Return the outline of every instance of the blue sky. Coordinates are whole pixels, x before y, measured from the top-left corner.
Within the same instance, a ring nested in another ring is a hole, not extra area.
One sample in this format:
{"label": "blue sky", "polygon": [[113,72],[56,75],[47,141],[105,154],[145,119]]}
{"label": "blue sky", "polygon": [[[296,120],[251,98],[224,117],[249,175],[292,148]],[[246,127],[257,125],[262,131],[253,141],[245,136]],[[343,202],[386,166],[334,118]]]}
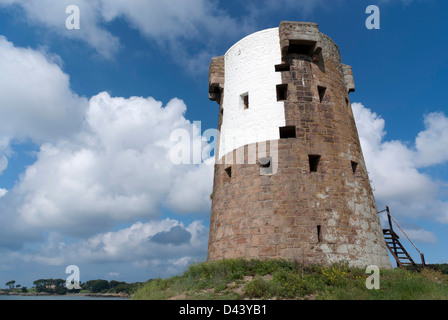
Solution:
{"label": "blue sky", "polygon": [[[389,205],[395,217],[431,263],[447,263],[448,199],[448,117],[445,94],[448,83],[448,37],[447,2],[431,0],[335,1],[313,0],[274,0],[228,1],[185,0],[158,1],[88,0],[58,1],[52,0],[0,0],[0,193],[0,286],[12,279],[26,287],[39,278],[66,278],[66,265],[79,265],[82,281],[99,278],[132,282],[179,274],[189,263],[206,258],[213,166],[209,159],[200,164],[177,166],[169,162],[170,135],[176,128],[191,130],[194,121],[200,121],[202,131],[217,127],[218,107],[208,99],[208,68],[211,57],[224,54],[231,45],[252,32],[278,26],[282,20],[317,22],[320,30],[338,43],[344,63],[353,66],[356,88],[351,98],[366,160],[379,210]],[[365,25],[367,5],[376,4],[381,10],[380,30],[368,30]],[[68,30],[65,26],[67,5],[80,7],[80,30]]]}

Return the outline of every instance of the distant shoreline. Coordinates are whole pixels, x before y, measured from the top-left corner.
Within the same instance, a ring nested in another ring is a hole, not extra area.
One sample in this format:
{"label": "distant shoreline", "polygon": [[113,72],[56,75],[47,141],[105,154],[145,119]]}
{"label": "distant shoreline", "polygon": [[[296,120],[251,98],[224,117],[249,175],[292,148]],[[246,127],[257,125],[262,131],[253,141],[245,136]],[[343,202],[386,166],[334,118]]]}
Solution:
{"label": "distant shoreline", "polygon": [[47,293],[45,292],[15,292],[1,291],[0,289],[0,295],[3,296],[84,296],[88,297],[109,298],[118,298],[129,299],[130,295],[126,294],[104,293],[68,293],[64,295]]}

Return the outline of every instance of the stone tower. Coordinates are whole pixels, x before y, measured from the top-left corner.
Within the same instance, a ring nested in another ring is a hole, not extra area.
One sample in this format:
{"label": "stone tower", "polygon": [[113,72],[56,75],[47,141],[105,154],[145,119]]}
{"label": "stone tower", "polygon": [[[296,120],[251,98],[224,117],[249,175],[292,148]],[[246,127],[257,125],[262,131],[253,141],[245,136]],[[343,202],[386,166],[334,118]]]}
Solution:
{"label": "stone tower", "polygon": [[342,64],[338,47],[329,37],[319,32],[317,24],[298,22],[282,22],[278,28],[268,29],[249,35],[230,48],[224,56],[213,58],[210,65],[209,84],[209,98],[218,102],[220,108],[218,125],[219,133],[217,144],[208,253],[208,260],[235,258],[285,258],[304,262],[329,263],[347,261],[354,266],[376,265],[382,268],[391,267],[351,107],[349,93],[355,90],[351,66]]}

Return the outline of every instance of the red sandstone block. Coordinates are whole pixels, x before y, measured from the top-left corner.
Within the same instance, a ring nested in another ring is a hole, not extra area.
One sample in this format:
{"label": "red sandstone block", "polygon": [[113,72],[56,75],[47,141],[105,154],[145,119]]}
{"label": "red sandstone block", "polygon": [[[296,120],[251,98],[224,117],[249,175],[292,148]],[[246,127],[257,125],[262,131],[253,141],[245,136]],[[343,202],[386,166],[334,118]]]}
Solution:
{"label": "red sandstone block", "polygon": [[276,248],[272,246],[263,246],[259,247],[259,252],[260,256],[272,257],[273,256],[277,255],[277,248]]}
{"label": "red sandstone block", "polygon": [[266,236],[264,235],[252,235],[251,238],[251,245],[254,246],[266,245],[268,244],[268,240]]}
{"label": "red sandstone block", "polygon": [[248,239],[245,237],[240,237],[242,238],[238,238],[234,241],[237,245],[246,244],[248,243]]}

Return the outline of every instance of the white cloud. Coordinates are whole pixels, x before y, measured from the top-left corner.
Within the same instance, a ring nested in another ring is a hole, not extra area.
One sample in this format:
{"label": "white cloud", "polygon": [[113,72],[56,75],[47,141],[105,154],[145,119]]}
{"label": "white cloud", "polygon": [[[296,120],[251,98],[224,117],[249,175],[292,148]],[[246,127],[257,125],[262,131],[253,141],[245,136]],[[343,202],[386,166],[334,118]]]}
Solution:
{"label": "white cloud", "polygon": [[[103,19],[101,13],[101,4],[99,1],[77,0],[0,0],[0,5],[7,6],[13,5],[22,9],[24,13],[23,20],[33,26],[42,27],[46,28],[51,33],[62,36],[83,41],[88,44],[104,57],[110,58],[117,52],[120,47],[118,38],[113,35],[102,26]],[[69,16],[66,12],[66,8],[70,5],[77,5],[80,9],[80,30],[68,30],[66,27],[66,20]]]}
{"label": "white cloud", "polygon": [[438,198],[443,186],[440,182],[433,179],[421,169],[427,166],[442,163],[448,161],[445,147],[448,136],[448,122],[446,117],[441,113],[428,114],[425,118],[426,129],[418,134],[416,138],[415,147],[407,145],[400,141],[388,141],[384,139],[386,135],[384,119],[359,103],[353,103],[353,110],[367,167],[378,205],[382,207],[386,205],[390,206],[394,213],[401,217],[424,217],[430,220],[446,221],[446,213],[442,209],[448,205],[443,199]]}
{"label": "white cloud", "polygon": [[416,139],[416,148],[418,156],[417,163],[420,166],[429,166],[443,163],[448,161],[448,116],[447,118],[443,112],[436,112],[435,113],[431,113],[425,116],[424,122],[426,129],[419,133]]}
{"label": "white cloud", "polygon": [[[247,28],[244,20],[239,21],[220,9],[218,1],[196,0],[172,0],[168,1],[148,0],[135,0],[131,1],[113,0],[0,0],[0,5],[7,6],[15,5],[23,10],[26,22],[34,26],[43,27],[51,33],[85,42],[102,56],[111,59],[120,49],[120,39],[111,33],[107,28],[110,23],[119,19],[124,19],[129,25],[140,33],[150,41],[157,43],[181,65],[186,65],[190,71],[197,71],[194,67],[201,60],[200,67],[208,66],[210,58],[213,54],[203,54],[209,52],[211,47],[230,37],[243,34]],[[77,5],[80,10],[80,30],[68,30],[65,26],[65,21],[69,15],[65,13],[66,6]],[[200,52],[191,52],[185,41],[193,41]],[[202,71],[207,70],[201,67]],[[177,52],[182,52],[181,56]]]}
{"label": "white cloud", "polygon": [[7,167],[8,165],[8,160],[6,156],[0,154],[0,176]]}
{"label": "white cloud", "polygon": [[70,90],[69,78],[56,63],[48,60],[45,54],[32,49],[16,47],[4,37],[0,36],[0,86],[0,147],[0,151],[8,149],[10,141],[14,139],[31,139],[35,142],[40,143],[44,141],[54,141],[61,137],[67,136],[78,130],[82,123],[85,110],[87,106],[87,99],[78,96]]}
{"label": "white cloud", "polygon": [[71,139],[42,145],[37,155],[37,161],[28,168],[12,192],[22,195],[18,208],[22,221],[30,225],[41,228],[58,229],[62,228],[73,234],[84,234],[100,230],[115,222],[157,217],[161,206],[166,206],[180,212],[204,212],[209,211],[213,164],[208,162],[197,165],[188,165],[176,166],[170,161],[169,154],[173,142],[169,141],[170,134],[174,129],[181,128],[191,131],[192,124],[183,117],[186,107],[181,100],[173,99],[165,106],[151,98],[132,97],[128,99],[111,97],[104,91],[91,99],[83,131]]}
{"label": "white cloud", "polygon": [[[193,256],[199,256],[205,254],[208,237],[208,232],[201,222],[197,221],[184,228],[182,223],[175,220],[168,219],[155,222],[145,223],[138,222],[130,227],[114,232],[110,232],[94,236],[75,245],[71,252],[76,255],[78,260],[83,261],[126,261],[131,262],[135,261],[177,259],[178,257]],[[152,237],[163,232],[168,232],[177,226],[192,234],[188,241],[176,245],[150,241]]]}
{"label": "white cloud", "polygon": [[[193,129],[193,124],[184,117],[186,105],[175,97],[166,106],[150,97],[113,98],[104,91],[88,100],[78,96],[70,90],[69,78],[50,55],[27,48],[18,48],[0,36],[0,105],[0,172],[6,169],[9,155],[13,153],[10,143],[14,140],[30,139],[40,146],[35,163],[29,166],[11,190],[0,189],[0,247],[16,248],[25,242],[39,240],[41,231],[57,231],[65,235],[89,236],[106,230],[117,223],[132,223],[146,219],[157,219],[163,207],[179,213],[209,213],[213,174],[213,160],[195,165],[174,165],[170,158],[170,150],[174,142],[170,141],[170,134],[175,129],[182,129],[191,133],[190,138],[201,139],[200,133]],[[182,196],[188,190],[188,197]]]}
{"label": "white cloud", "polygon": [[[69,77],[62,71],[54,56],[50,58],[48,54],[28,48],[16,47],[4,37],[0,35],[0,162],[0,175],[8,168],[9,159],[14,153],[10,143],[30,140],[35,143],[54,142],[72,135],[81,128],[83,121],[83,116],[88,105],[87,99],[77,96],[70,88]],[[1,197],[6,196],[3,191]]]}
{"label": "white cloud", "polygon": [[[206,181],[211,181],[213,175],[214,165],[214,159],[207,159],[202,166],[197,166],[192,170],[187,171],[184,175],[178,177],[173,184],[167,197],[167,205],[173,210],[180,213],[185,213],[198,211],[199,212],[209,204],[209,198],[206,198],[205,195],[210,195],[212,191],[211,185],[202,183],[196,185],[197,182]],[[197,197],[198,193],[205,197]],[[197,187],[192,188],[195,184]]]}
{"label": "white cloud", "polygon": [[400,141],[383,141],[386,134],[385,129],[385,121],[380,117],[369,109],[358,103],[353,103],[353,109],[366,163],[373,186],[375,190],[375,195],[381,202],[394,201],[399,201],[405,203],[411,200],[415,202],[429,199],[438,190],[438,185],[428,176],[420,172],[415,163],[416,153],[406,145]]}
{"label": "white cloud", "polygon": [[218,10],[218,1],[194,0],[187,1],[179,0],[164,1],[150,0],[135,0],[131,2],[118,0],[102,0],[98,1],[101,6],[102,15],[106,21],[111,21],[119,17],[123,17],[135,28],[147,36],[153,39],[159,39],[162,41],[183,38],[191,39],[213,33],[206,30],[212,30],[215,35],[222,35],[226,33],[237,33],[240,26],[234,20],[222,11]]}
{"label": "white cloud", "polygon": [[[193,222],[186,227],[180,221],[169,219],[141,223],[143,222],[138,222],[129,227],[117,231],[98,234],[83,240],[68,244],[59,233],[51,233],[48,240],[33,252],[10,253],[5,261],[15,261],[15,263],[35,263],[46,266],[64,266],[75,263],[80,266],[94,265],[96,270],[103,265],[108,266],[115,265],[113,274],[107,271],[108,277],[116,277],[120,274],[128,276],[137,269],[143,268],[148,270],[148,274],[157,274],[165,276],[171,276],[183,271],[188,264],[203,258],[207,252],[208,231],[200,221]],[[183,242],[175,244],[150,241],[152,237],[162,233],[167,233],[175,228],[180,229],[191,235]],[[83,268],[80,273],[83,274]]]}
{"label": "white cloud", "polygon": [[437,243],[437,238],[433,232],[428,231],[421,229],[405,229],[404,231],[406,234],[413,242],[428,243],[432,244]]}

